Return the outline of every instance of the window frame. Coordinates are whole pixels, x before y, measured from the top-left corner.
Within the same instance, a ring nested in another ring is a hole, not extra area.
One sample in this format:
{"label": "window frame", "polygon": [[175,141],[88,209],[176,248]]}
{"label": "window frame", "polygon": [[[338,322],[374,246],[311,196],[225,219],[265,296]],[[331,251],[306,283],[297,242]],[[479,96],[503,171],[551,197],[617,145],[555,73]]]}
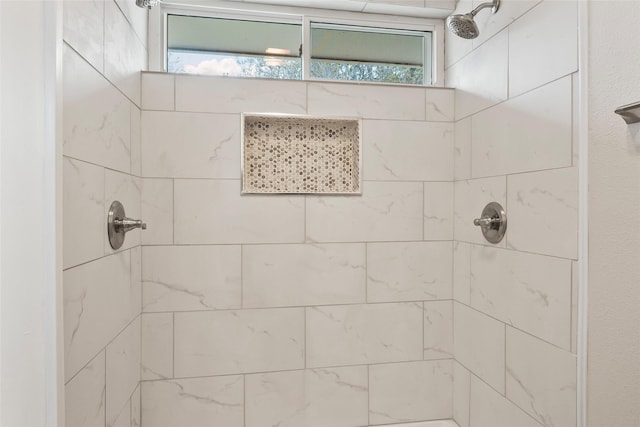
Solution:
{"label": "window frame", "polygon": [[[444,21],[436,18],[424,18],[384,15],[355,12],[315,9],[284,6],[261,5],[238,2],[236,7],[230,8],[227,4],[220,7],[216,1],[212,1],[210,6],[193,6],[186,4],[172,4],[162,3],[149,12],[149,71],[166,72],[167,56],[167,29],[168,15],[186,15],[202,17],[251,20],[280,23],[297,24],[302,25],[302,41],[303,45],[302,66],[303,72],[302,81],[318,81],[327,82],[420,87],[444,87]],[[332,80],[313,78],[309,75],[311,31],[311,23],[360,27],[366,27],[383,32],[408,31],[431,32],[431,46],[425,46],[425,60],[430,50],[431,64],[431,84],[413,85],[397,83],[341,80]]]}

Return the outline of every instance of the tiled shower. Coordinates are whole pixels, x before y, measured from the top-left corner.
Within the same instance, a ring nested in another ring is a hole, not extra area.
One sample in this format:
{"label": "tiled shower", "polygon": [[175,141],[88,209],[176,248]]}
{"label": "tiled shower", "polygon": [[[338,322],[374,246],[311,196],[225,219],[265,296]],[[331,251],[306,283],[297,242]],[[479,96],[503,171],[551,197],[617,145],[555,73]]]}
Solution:
{"label": "tiled shower", "polygon": [[[146,25],[140,11],[126,1],[67,2],[65,6],[64,107],[64,208],[65,376],[68,426],[166,427],[367,426],[453,418],[461,427],[576,426],[577,174],[576,112],[577,58],[577,1],[504,1],[500,14],[478,18],[482,36],[474,42],[446,37],[447,89],[335,83],[251,80],[141,73],[146,67]],[[362,196],[240,195],[241,113],[275,113],[362,118]],[[129,216],[146,220],[149,229],[128,234],[123,248],[113,252],[105,238],[106,210],[115,199],[122,201]],[[472,221],[491,200],[505,206],[509,221],[506,239],[496,245],[488,244]],[[470,2],[460,1],[459,10],[470,9]]]}

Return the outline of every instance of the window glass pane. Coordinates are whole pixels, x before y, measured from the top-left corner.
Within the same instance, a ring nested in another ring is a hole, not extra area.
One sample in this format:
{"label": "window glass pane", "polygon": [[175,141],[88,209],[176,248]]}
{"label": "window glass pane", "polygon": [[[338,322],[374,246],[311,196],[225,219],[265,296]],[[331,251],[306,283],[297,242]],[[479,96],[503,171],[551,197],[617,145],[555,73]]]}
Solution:
{"label": "window glass pane", "polygon": [[429,63],[425,64],[425,52],[429,50],[432,35],[427,32],[413,32],[313,23],[311,30],[311,55],[310,74],[312,78],[344,80],[368,81],[394,83],[415,84],[430,83]]}
{"label": "window glass pane", "polygon": [[168,15],[167,72],[289,79],[302,79],[302,63],[300,55],[302,32],[301,24],[277,23],[175,15]]}

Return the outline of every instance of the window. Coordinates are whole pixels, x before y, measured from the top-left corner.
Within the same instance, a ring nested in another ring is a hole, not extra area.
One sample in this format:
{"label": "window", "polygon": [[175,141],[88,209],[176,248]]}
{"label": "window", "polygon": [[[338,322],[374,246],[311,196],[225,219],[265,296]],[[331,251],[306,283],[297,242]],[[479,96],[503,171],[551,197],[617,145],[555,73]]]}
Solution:
{"label": "window", "polygon": [[342,80],[423,85],[432,83],[432,32],[337,23],[290,16],[281,22],[240,18],[197,16],[168,13],[166,21],[166,68],[167,72],[282,79],[301,79]]}

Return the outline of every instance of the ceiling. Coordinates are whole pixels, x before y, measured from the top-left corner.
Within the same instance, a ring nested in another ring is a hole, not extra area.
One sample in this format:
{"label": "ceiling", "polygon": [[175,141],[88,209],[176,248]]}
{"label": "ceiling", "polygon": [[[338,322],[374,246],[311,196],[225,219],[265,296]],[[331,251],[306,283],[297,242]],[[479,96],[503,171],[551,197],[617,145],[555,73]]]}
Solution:
{"label": "ceiling", "polygon": [[449,15],[455,8],[457,0],[227,0],[232,2],[266,4],[282,6],[308,7],[318,9],[340,10],[393,15],[433,18],[443,18]]}

